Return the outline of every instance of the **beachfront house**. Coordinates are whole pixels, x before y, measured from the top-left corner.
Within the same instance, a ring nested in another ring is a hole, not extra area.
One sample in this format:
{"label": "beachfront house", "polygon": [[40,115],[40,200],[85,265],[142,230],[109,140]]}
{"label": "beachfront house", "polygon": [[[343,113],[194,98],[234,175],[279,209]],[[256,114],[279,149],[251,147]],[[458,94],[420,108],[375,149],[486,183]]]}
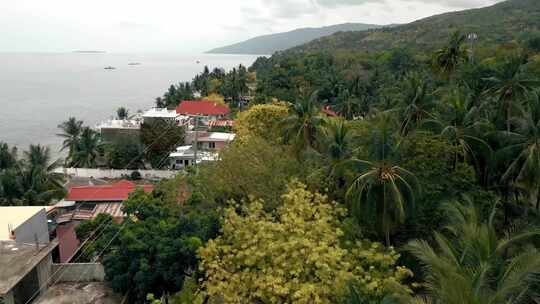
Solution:
{"label": "beachfront house", "polygon": [[223,104],[219,104],[212,101],[193,101],[185,100],[180,103],[176,108],[176,112],[178,116],[178,120],[185,125],[191,126],[195,125],[195,119],[198,119],[200,123],[206,126],[212,121],[226,120],[230,114],[230,110],[228,106]]}
{"label": "beachfront house", "polygon": [[102,122],[95,127],[99,132],[104,142],[116,142],[123,139],[128,139],[139,140],[140,136],[140,132],[142,120],[140,116],[133,119],[121,120],[113,119],[103,122]]}
{"label": "beachfront house", "polygon": [[166,108],[153,108],[146,111],[142,114],[142,116],[144,123],[152,123],[158,120],[164,120],[173,121],[177,120],[178,115],[175,110],[170,110]]}

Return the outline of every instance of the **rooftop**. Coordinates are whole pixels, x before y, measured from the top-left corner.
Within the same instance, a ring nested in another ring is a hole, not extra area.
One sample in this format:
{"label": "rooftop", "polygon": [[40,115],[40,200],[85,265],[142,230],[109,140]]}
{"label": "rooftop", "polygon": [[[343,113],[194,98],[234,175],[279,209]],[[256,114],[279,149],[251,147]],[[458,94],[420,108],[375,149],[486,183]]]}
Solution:
{"label": "rooftop", "polygon": [[226,115],[230,113],[230,110],[228,106],[216,103],[212,101],[190,101],[186,100],[181,102],[180,104],[176,109],[176,113],[186,115],[201,115],[205,116]]}
{"label": "rooftop", "polygon": [[116,183],[108,185],[89,186],[73,187],[70,188],[68,193],[64,200],[67,201],[87,201],[96,202],[101,201],[105,202],[124,201],[129,197],[129,194],[139,187],[143,188],[145,192],[151,192],[155,186],[151,185],[138,185],[132,182],[125,180],[123,180]]}
{"label": "rooftop", "polygon": [[205,136],[198,139],[198,141],[204,142],[209,141],[215,142],[217,141],[221,141],[228,142],[233,141],[236,136],[234,133],[211,132],[210,132]]}
{"label": "rooftop", "polygon": [[117,304],[122,303],[122,299],[121,295],[115,294],[111,288],[100,282],[90,282],[88,283],[66,283],[56,284],[48,288],[46,292],[35,301],[35,304],[96,304],[94,303],[103,304]]}
{"label": "rooftop", "polygon": [[59,243],[55,240],[46,245],[39,245],[37,250],[35,244],[26,244],[16,243],[13,241],[0,241],[0,270],[0,295],[6,294],[9,291],[29,272],[53,250]]}
{"label": "rooftop", "polygon": [[29,219],[39,212],[44,209],[47,211],[50,207],[44,206],[17,206],[15,207],[0,207],[0,241],[5,240],[10,240],[10,236],[8,228],[9,225],[13,230],[15,229]]}
{"label": "rooftop", "polygon": [[131,129],[135,130],[140,129],[140,121],[136,120],[109,120],[101,123],[96,126],[97,129]]}
{"label": "rooftop", "polygon": [[[168,157],[174,158],[193,159],[194,157],[194,151],[192,146],[181,146],[176,149],[176,152],[171,153]],[[214,161],[218,159],[218,153],[212,152],[202,151],[198,151],[197,158],[198,158],[197,163],[201,162],[202,161]]]}
{"label": "rooftop", "polygon": [[178,116],[175,110],[169,110],[166,108],[153,108],[143,113],[142,117],[145,118],[175,118]]}

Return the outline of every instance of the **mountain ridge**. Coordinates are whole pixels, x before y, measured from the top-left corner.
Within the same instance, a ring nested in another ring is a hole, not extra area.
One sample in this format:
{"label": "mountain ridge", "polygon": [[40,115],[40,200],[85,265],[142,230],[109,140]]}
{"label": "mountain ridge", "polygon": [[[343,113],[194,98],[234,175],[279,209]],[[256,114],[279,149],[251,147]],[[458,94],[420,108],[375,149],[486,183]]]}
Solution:
{"label": "mountain ridge", "polygon": [[288,49],[298,46],[318,38],[339,32],[352,31],[360,31],[377,28],[381,28],[394,25],[381,25],[358,23],[345,23],[328,26],[320,27],[309,27],[301,28],[286,32],[258,36],[247,40],[226,46],[213,49],[207,52],[213,54],[243,54],[270,55],[278,51],[282,51]]}
{"label": "mountain ridge", "polygon": [[297,47],[291,48],[289,52],[302,51],[333,51],[337,50],[376,51],[398,47],[419,48],[429,48],[445,42],[452,32],[459,30],[465,33],[476,33],[483,44],[496,43],[503,44],[518,40],[526,33],[533,33],[540,32],[540,0],[508,0],[487,7],[444,13],[417,20],[411,23],[378,29],[371,29],[361,32],[341,32],[319,38]]}

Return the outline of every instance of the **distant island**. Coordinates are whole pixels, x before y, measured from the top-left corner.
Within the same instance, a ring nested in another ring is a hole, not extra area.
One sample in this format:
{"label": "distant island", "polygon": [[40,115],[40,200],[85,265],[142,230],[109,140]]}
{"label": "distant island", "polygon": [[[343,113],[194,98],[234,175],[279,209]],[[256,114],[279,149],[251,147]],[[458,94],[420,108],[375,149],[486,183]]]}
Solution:
{"label": "distant island", "polygon": [[106,53],[105,51],[93,50],[77,50],[73,51],[73,53]]}
{"label": "distant island", "polygon": [[213,49],[207,52],[211,54],[245,54],[268,55],[304,44],[313,40],[339,32],[360,31],[385,27],[386,26],[380,25],[357,23],[347,23],[317,28],[303,28],[294,30],[289,32],[266,35],[253,38],[246,41],[218,48]]}

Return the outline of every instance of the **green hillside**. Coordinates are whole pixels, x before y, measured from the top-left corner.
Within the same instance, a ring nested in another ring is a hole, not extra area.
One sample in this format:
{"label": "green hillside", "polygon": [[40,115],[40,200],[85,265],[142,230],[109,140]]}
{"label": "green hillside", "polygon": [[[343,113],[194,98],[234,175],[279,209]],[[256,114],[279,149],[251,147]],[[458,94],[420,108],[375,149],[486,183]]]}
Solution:
{"label": "green hillside", "polygon": [[347,23],[319,28],[306,28],[298,29],[288,32],[255,37],[246,41],[223,47],[214,49],[207,53],[226,54],[255,54],[266,55],[298,46],[313,40],[339,32],[358,31],[362,31],[375,28],[383,27],[379,25],[356,23]]}
{"label": "green hillside", "polygon": [[321,38],[294,49],[296,51],[319,50],[354,50],[377,51],[397,47],[422,48],[431,48],[445,42],[448,36],[458,28],[465,33],[477,33],[481,44],[499,44],[524,39],[524,33],[530,34],[540,30],[540,0],[510,0],[489,7],[442,14],[423,19],[404,25],[389,28],[377,29],[361,32],[342,32],[326,37]]}

